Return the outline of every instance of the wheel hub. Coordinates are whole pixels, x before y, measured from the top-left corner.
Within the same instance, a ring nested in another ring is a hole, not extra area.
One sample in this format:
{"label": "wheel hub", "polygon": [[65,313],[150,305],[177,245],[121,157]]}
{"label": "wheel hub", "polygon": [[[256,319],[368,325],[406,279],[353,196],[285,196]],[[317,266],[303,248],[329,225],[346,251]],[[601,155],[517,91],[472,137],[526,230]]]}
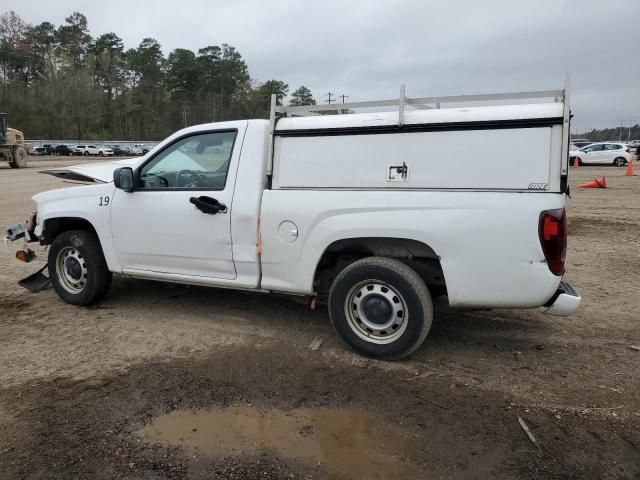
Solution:
{"label": "wheel hub", "polygon": [[375,294],[367,296],[362,302],[362,310],[367,319],[374,324],[381,325],[385,324],[389,321],[393,311],[391,304],[385,297]]}
{"label": "wheel hub", "polygon": [[407,325],[408,310],[404,299],[399,292],[389,285],[377,280],[367,280],[352,287],[346,297],[345,311],[349,326],[358,336],[365,340],[373,343],[384,344],[391,343],[404,333]]}
{"label": "wheel hub", "polygon": [[73,257],[67,257],[65,260],[65,265],[66,273],[74,280],[79,280],[82,274],[82,268],[80,263],[77,258]]}

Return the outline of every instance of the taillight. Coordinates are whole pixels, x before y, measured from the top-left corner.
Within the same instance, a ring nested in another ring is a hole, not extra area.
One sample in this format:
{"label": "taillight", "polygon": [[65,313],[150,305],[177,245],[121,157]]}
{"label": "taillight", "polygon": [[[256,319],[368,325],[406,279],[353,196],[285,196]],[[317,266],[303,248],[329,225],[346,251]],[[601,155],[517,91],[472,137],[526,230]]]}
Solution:
{"label": "taillight", "polygon": [[542,211],[539,218],[539,237],[544,255],[550,270],[554,275],[562,276],[565,270],[565,261],[567,242],[567,226],[566,213],[564,208],[556,209]]}

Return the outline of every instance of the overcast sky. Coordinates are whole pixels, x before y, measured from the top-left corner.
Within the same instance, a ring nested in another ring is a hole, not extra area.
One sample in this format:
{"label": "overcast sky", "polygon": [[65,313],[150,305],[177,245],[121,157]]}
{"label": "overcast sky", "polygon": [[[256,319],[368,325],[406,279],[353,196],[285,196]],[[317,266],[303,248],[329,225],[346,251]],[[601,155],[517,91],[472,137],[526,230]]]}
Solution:
{"label": "overcast sky", "polygon": [[74,10],[87,15],[92,36],[112,31],[122,37],[126,47],[136,47],[144,36],[157,38],[166,54],[177,47],[195,50],[205,46],[227,43],[236,47],[247,61],[252,78],[259,80],[280,79],[288,82],[291,91],[301,85],[309,87],[318,101],[323,102],[325,92],[349,95],[349,101],[398,97],[400,83],[405,83],[408,96],[446,95],[562,88],[566,71],[571,75],[573,122],[574,130],[615,126],[630,118],[640,124],[640,0],[397,0],[342,1],[307,0],[165,0],[139,1],[25,0],[12,4],[2,0],[0,12],[13,8],[29,23],[48,21],[58,25]]}

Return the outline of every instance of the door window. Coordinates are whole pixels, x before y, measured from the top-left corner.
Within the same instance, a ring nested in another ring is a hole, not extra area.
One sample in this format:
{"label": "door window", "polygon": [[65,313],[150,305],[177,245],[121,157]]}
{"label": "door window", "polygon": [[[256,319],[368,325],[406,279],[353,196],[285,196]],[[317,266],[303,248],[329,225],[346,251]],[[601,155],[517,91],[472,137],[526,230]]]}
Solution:
{"label": "door window", "polygon": [[607,144],[606,146],[606,150],[610,150],[610,151],[614,150],[618,150],[622,149],[622,147],[621,145],[613,144]]}
{"label": "door window", "polygon": [[177,141],[163,150],[141,169],[138,189],[165,189],[224,190],[230,161],[237,132],[230,131],[206,133],[190,136]]}
{"label": "door window", "polygon": [[600,144],[596,145],[592,145],[588,150],[590,152],[596,152],[604,150],[604,145]]}

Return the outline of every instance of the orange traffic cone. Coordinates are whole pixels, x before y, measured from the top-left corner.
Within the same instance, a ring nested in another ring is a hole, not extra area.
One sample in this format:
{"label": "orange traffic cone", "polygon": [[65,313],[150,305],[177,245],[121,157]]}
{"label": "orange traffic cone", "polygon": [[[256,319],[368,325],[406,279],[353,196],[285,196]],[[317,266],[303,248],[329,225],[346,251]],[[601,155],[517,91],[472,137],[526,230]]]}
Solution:
{"label": "orange traffic cone", "polygon": [[593,180],[578,186],[581,188],[607,188],[606,183],[605,177],[604,176]]}
{"label": "orange traffic cone", "polygon": [[625,176],[634,176],[634,167],[633,160],[629,160],[629,161],[627,164],[627,166]]}
{"label": "orange traffic cone", "polygon": [[572,166],[576,168],[578,168],[580,165],[580,159],[578,157],[574,157],[573,160]]}

